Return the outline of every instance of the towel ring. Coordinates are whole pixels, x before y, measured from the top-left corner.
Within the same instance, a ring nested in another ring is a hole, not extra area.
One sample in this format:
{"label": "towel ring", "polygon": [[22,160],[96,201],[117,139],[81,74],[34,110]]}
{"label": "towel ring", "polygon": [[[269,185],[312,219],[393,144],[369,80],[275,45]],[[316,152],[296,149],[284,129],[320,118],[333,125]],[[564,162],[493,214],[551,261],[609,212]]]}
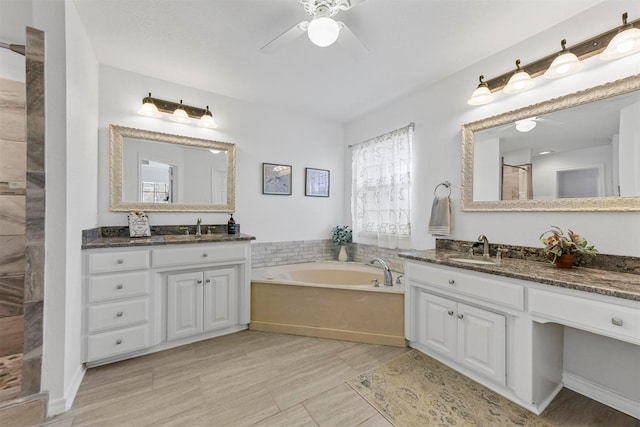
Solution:
{"label": "towel ring", "polygon": [[451,196],[451,183],[448,181],[444,181],[436,186],[434,189],[434,196],[437,196],[437,191],[439,187],[443,186],[447,188],[448,190],[448,196]]}

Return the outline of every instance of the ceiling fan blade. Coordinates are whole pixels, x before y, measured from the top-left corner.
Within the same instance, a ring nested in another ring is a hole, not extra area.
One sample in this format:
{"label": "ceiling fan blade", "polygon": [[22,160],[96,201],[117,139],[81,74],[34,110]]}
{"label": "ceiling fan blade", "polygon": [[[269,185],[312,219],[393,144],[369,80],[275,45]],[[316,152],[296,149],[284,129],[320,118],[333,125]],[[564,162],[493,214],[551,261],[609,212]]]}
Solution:
{"label": "ceiling fan blade", "polygon": [[308,21],[301,21],[279,35],[268,43],[259,49],[261,52],[267,54],[275,53],[278,50],[283,46],[292,42],[301,35],[305,33],[308,27],[309,23]]}
{"label": "ceiling fan blade", "polygon": [[355,57],[362,57],[366,55],[370,52],[369,50],[355,34],[344,23],[339,21],[338,23],[341,29],[340,34],[338,38],[337,43],[343,47],[348,51]]}

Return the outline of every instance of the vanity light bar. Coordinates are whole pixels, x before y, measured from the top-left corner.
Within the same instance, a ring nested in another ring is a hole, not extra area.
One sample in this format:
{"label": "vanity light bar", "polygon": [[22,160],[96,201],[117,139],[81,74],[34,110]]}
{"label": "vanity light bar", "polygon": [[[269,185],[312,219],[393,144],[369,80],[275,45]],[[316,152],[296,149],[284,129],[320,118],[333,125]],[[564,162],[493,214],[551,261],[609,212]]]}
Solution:
{"label": "vanity light bar", "polygon": [[[171,116],[175,116],[176,110],[183,110],[187,115],[190,118],[196,119],[198,124],[205,127],[216,128],[217,126],[210,111],[208,105],[205,109],[183,104],[182,100],[175,102],[152,97],[150,92],[149,96],[142,98],[143,107],[137,113],[150,117],[159,117],[159,113],[165,113]],[[146,107],[148,104],[152,108],[155,106],[155,110],[149,111]],[[176,121],[186,123],[190,120],[175,120]]]}
{"label": "vanity light bar", "polygon": [[[619,33],[621,26],[617,26],[616,28],[579,43],[566,50],[576,55],[579,60],[587,59],[604,51],[613,38]],[[543,58],[535,61],[522,67],[532,78],[542,75],[549,67],[555,58],[558,56],[559,52],[556,52]],[[489,80],[484,81],[491,92],[495,92],[504,88],[512,75],[515,74],[513,70]],[[640,19],[636,20],[626,24],[625,28],[640,28]],[[626,19],[626,12],[623,18]]]}

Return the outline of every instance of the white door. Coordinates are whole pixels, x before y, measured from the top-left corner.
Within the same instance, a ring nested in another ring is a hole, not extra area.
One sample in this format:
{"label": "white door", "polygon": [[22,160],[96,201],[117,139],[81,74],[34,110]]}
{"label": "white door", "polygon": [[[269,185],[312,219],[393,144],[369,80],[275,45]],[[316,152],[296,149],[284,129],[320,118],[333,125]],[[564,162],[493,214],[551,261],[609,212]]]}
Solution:
{"label": "white door", "polygon": [[419,306],[418,313],[422,316],[418,320],[418,326],[419,342],[436,351],[452,359],[456,359],[456,303],[450,300],[435,296],[425,292],[419,292]]}
{"label": "white door", "polygon": [[457,311],[458,328],[458,359],[460,363],[486,376],[500,384],[504,385],[506,380],[505,375],[505,357],[506,353],[505,340],[505,317],[485,310],[459,303]]}
{"label": "white door", "polygon": [[200,272],[175,274],[168,276],[167,309],[167,340],[170,341],[197,334],[202,333],[203,329],[202,297],[203,295],[203,274]]}
{"label": "white door", "polygon": [[236,268],[231,267],[205,271],[204,276],[205,281],[204,288],[204,331],[209,331],[224,328],[235,324],[237,319],[237,310],[236,289],[237,285],[236,272]]}

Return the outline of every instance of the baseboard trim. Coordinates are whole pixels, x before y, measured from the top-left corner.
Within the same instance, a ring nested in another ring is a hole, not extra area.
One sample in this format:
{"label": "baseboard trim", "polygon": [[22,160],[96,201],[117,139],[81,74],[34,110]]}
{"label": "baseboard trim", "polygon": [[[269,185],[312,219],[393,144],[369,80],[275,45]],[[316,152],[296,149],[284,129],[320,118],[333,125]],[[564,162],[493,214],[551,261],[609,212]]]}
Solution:
{"label": "baseboard trim", "polygon": [[640,402],[635,401],[599,384],[569,372],[563,370],[563,382],[565,387],[604,404],[640,420]]}
{"label": "baseboard trim", "polygon": [[48,417],[54,416],[68,411],[72,407],[73,403],[83,379],[86,371],[86,369],[83,365],[79,365],[62,397],[55,399],[50,399],[48,403],[47,414]]}

